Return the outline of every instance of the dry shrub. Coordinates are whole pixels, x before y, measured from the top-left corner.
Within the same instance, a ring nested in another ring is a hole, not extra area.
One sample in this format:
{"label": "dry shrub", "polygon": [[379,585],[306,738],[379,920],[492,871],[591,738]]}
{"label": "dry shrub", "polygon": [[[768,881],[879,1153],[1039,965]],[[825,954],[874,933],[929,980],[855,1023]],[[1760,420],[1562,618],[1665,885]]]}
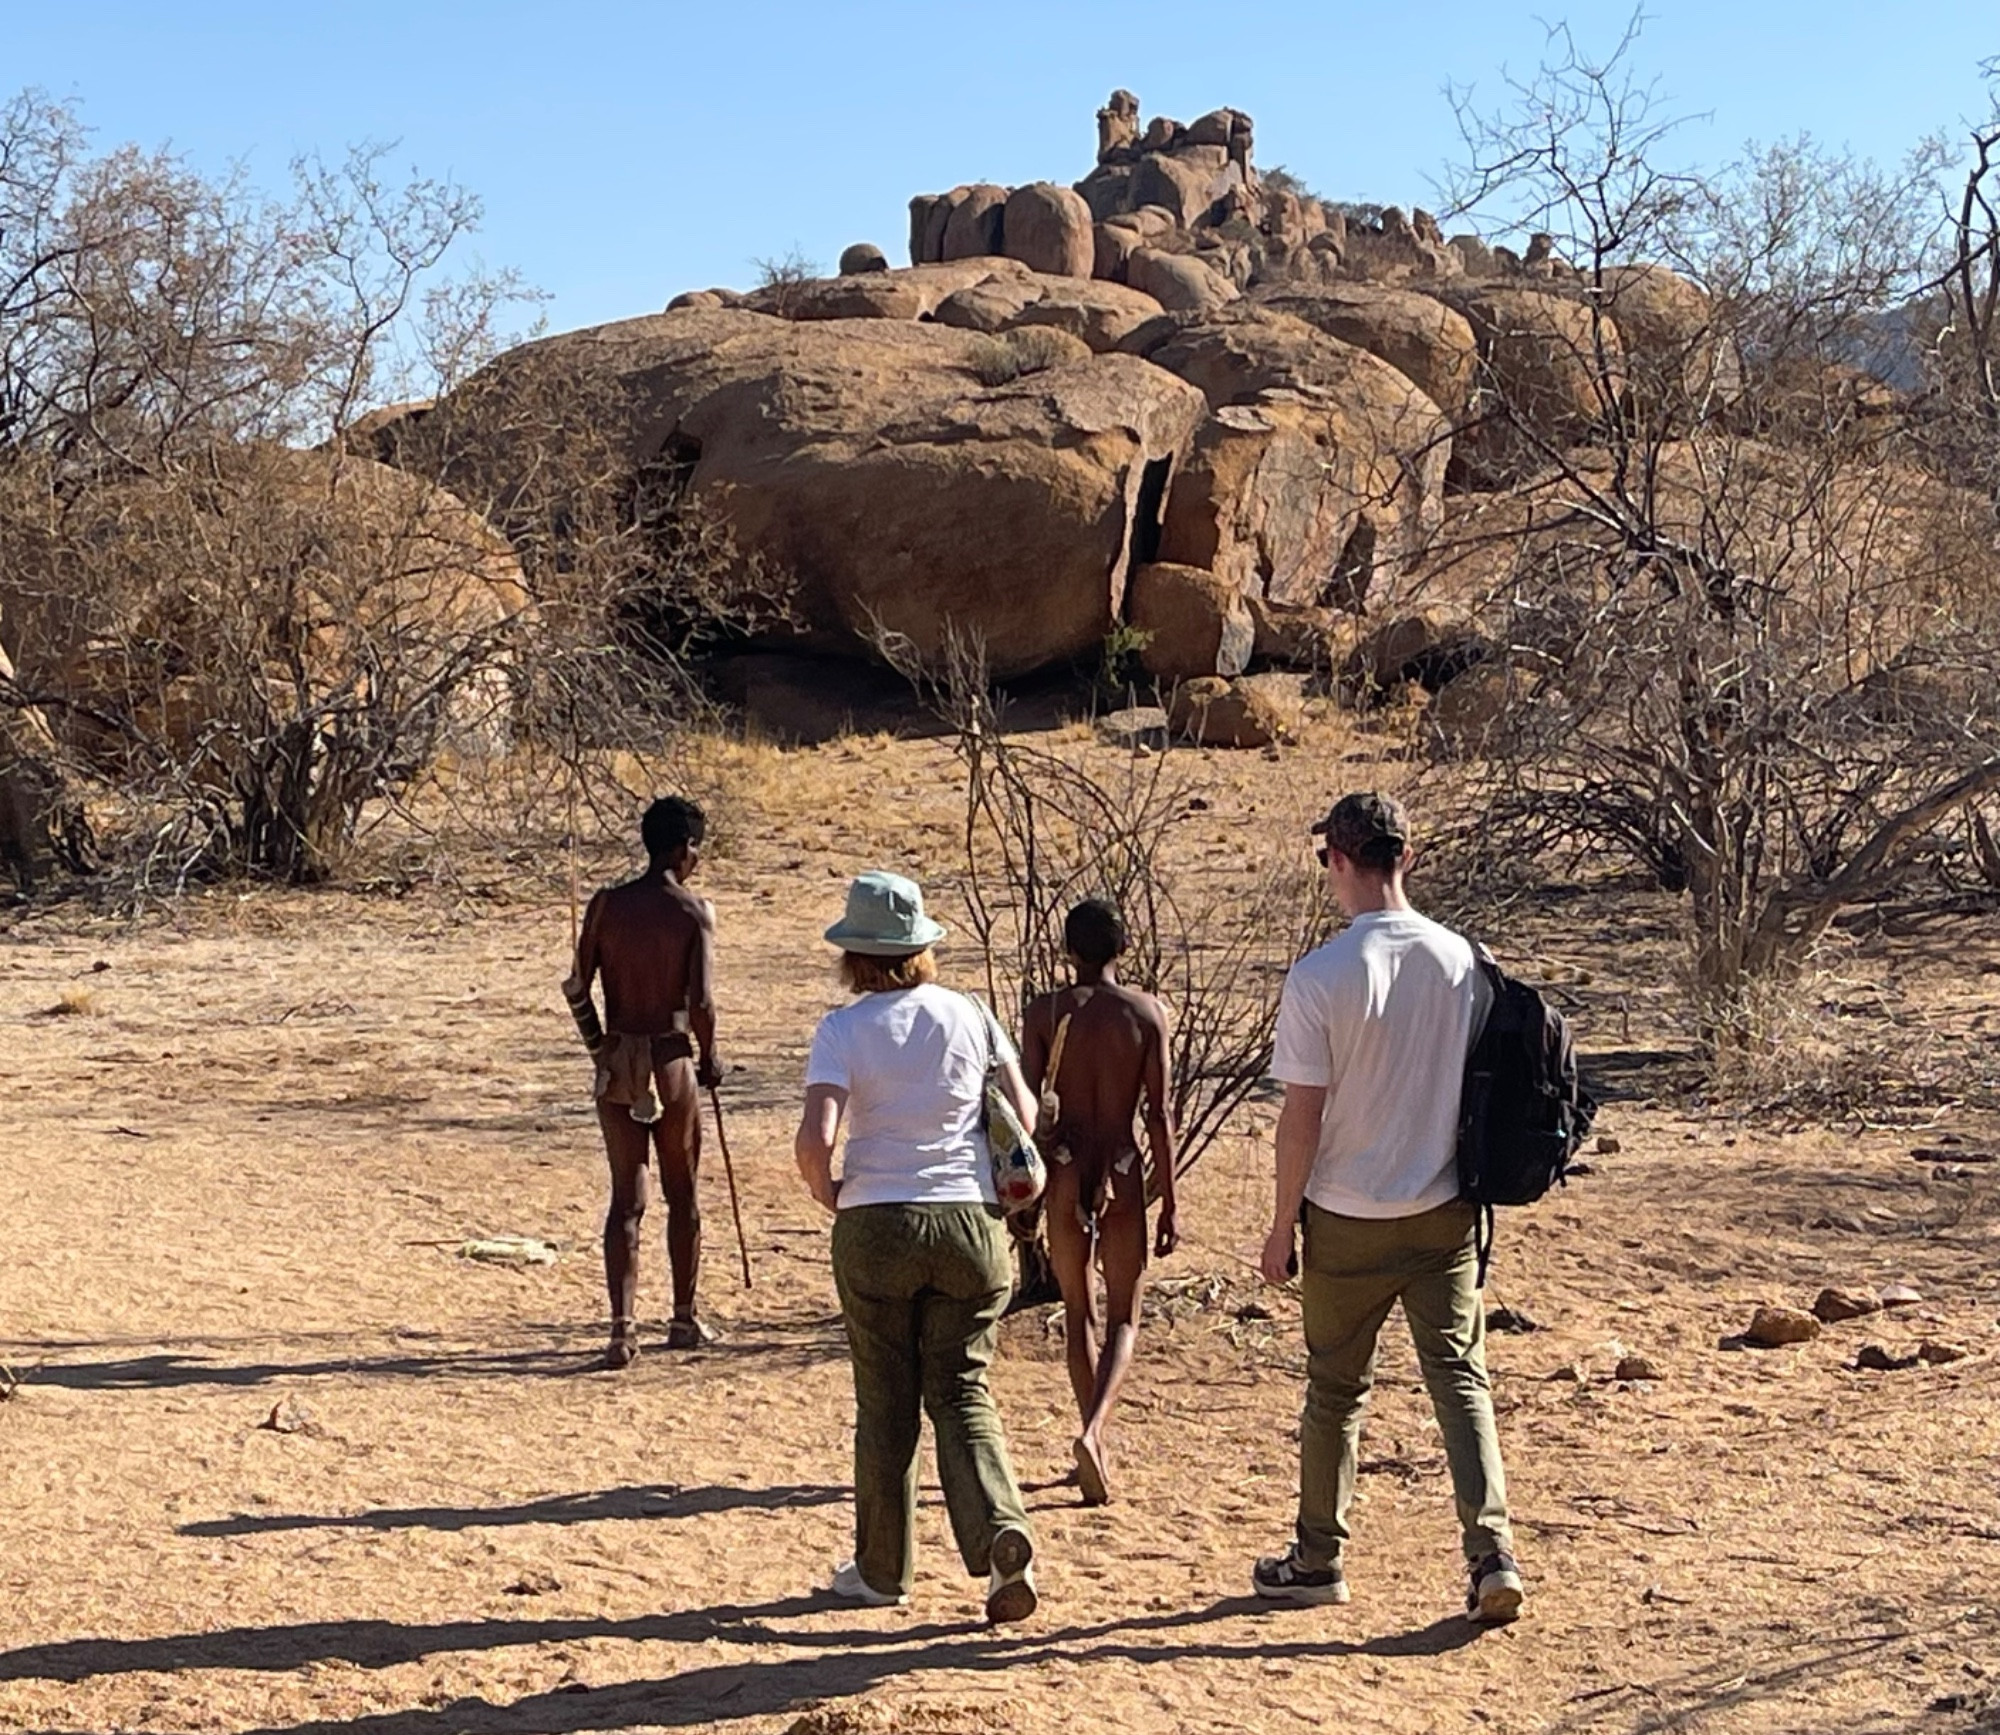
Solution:
{"label": "dry shrub", "polygon": [[[1966,813],[2000,791],[2000,710],[1989,648],[2000,630],[2000,564],[1992,499],[1928,468],[1937,411],[1878,391],[1858,400],[1839,366],[1882,307],[1917,290],[1925,275],[1925,157],[1901,180],[1803,144],[1759,152],[1711,177],[1662,166],[1673,123],[1626,61],[1635,36],[1598,64],[1558,29],[1555,60],[1511,88],[1507,112],[1461,111],[1471,161],[1459,178],[1467,208],[1492,199],[1556,238],[1548,285],[1582,313],[1570,360],[1601,388],[1589,427],[1553,429],[1488,381],[1490,413],[1505,423],[1518,484],[1458,509],[1430,568],[1447,608],[1475,624],[1487,680],[1516,698],[1503,727],[1472,731],[1474,806],[1495,856],[1627,854],[1684,897],[1683,929],[1703,1040],[1710,1049],[1758,1048],[1775,987],[1806,969],[1834,920],[1921,877]],[[1605,367],[1616,286],[1664,259],[1694,281],[1679,351],[1636,392],[1612,389]],[[1736,357],[1741,373],[1677,365],[1695,353]]]}
{"label": "dry shrub", "polygon": [[[511,842],[529,810],[603,812],[623,832],[637,797],[670,769],[676,732],[708,714],[687,663],[714,632],[785,610],[784,586],[737,556],[715,521],[691,508],[672,461],[636,477],[610,461],[580,381],[542,378],[529,394],[458,393],[507,342],[496,321],[519,287],[505,277],[439,274],[447,254],[478,216],[476,200],[444,182],[383,183],[378,150],[333,167],[301,162],[289,200],[265,201],[239,179],[209,181],[172,157],[125,150],[94,158],[69,111],[28,96],[0,109],[0,608],[11,662],[0,662],[0,848],[23,887],[106,865],[109,883],[145,895],[230,872],[309,882],[348,870],[369,832],[419,856],[451,830]],[[482,432],[525,459],[504,491],[461,460],[460,443],[482,413],[508,418]]]}
{"label": "dry shrub", "polygon": [[1129,748],[1104,768],[1086,751],[1039,747],[1006,735],[977,642],[951,631],[940,658],[926,663],[909,643],[877,629],[879,653],[904,672],[955,734],[966,780],[959,887],[983,961],[990,1000],[1015,1029],[1028,1000],[1063,984],[1068,970],[1062,929],[1070,907],[1086,897],[1105,897],[1120,909],[1130,935],[1120,980],[1159,995],[1170,1011],[1170,1103],[1181,1173],[1193,1166],[1269,1069],[1281,977],[1297,957],[1325,937],[1330,919],[1322,878],[1305,859],[1232,853],[1222,874],[1202,871],[1193,844],[1207,829],[1193,760]]}
{"label": "dry shrub", "polygon": [[1026,325],[975,341],[967,365],[984,386],[996,388],[1028,376],[1077,361],[1089,359],[1093,352],[1081,338],[1052,326]]}

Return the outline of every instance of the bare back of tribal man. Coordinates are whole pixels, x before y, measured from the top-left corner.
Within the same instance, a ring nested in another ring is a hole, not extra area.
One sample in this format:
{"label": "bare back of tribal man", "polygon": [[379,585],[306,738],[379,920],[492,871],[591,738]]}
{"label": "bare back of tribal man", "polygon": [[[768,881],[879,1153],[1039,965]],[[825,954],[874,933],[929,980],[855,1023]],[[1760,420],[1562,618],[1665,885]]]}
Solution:
{"label": "bare back of tribal man", "polygon": [[[1133,1358],[1147,1249],[1147,1171],[1134,1140],[1134,1120],[1143,1100],[1148,1153],[1162,1204],[1155,1249],[1164,1258],[1178,1243],[1173,1139],[1167,1111],[1168,1040],[1165,1013],[1155,997],[1120,985],[1115,968],[1128,936],[1116,908],[1095,898],[1075,906],[1065,924],[1065,942],[1076,984],[1032,1001],[1024,1017],[1023,1067],[1029,1087],[1059,1100],[1052,1130],[1040,1140],[1050,1164],[1045,1209],[1051,1258],[1064,1301],[1068,1367],[1082,1425],[1073,1450],[1085,1504],[1109,1500],[1106,1425]],[[1107,1310],[1100,1339],[1091,1271],[1093,1244],[1100,1253]]]}
{"label": "bare back of tribal man", "polygon": [[696,1181],[700,1150],[699,1089],[718,1083],[712,991],[713,907],[687,889],[705,832],[705,816],[696,804],[671,796],[651,804],[640,827],[650,863],[641,877],[595,894],[581,926],[571,1000],[588,996],[593,976],[602,978],[605,1036],[596,1049],[595,1097],[611,1170],[611,1195],[602,1241],[612,1318],[606,1366],[623,1368],[638,1353],[635,1300],[641,1226],[646,1207],[649,1145],[657,1152],[667,1217],[666,1236],[674,1302],[667,1347],[696,1348],[707,1336],[695,1313],[701,1237]]}

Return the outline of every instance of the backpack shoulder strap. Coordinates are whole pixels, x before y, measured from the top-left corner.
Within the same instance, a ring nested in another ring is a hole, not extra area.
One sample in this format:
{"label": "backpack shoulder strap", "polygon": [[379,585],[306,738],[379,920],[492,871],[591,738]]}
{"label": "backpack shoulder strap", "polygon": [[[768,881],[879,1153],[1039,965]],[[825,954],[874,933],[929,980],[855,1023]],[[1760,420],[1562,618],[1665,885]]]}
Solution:
{"label": "backpack shoulder strap", "polygon": [[1472,981],[1473,1003],[1468,1042],[1468,1055],[1478,1046],[1484,1034],[1487,1022],[1500,996],[1505,980],[1504,975],[1489,949],[1481,943],[1473,942],[1474,968]]}

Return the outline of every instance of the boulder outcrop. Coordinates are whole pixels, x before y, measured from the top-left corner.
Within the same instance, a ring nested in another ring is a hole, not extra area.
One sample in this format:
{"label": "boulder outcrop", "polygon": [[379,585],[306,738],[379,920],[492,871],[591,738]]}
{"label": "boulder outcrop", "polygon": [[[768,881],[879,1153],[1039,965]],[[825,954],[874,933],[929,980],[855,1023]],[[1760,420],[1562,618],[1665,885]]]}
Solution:
{"label": "boulder outcrop", "polygon": [[1126,623],[1147,636],[1139,654],[1144,668],[1157,679],[1169,682],[1214,675],[1233,676],[1245,671],[1256,649],[1255,623],[1240,588],[1208,569],[1157,562],[1140,568],[1132,575],[1126,606]]}
{"label": "boulder outcrop", "polygon": [[1153,362],[1200,388],[1212,409],[1168,498],[1160,558],[1209,568],[1244,590],[1282,607],[1360,609],[1378,585],[1393,585],[1443,515],[1442,484],[1450,449],[1450,426],[1436,406],[1394,367],[1283,314],[1252,308],[1216,319],[1185,324],[1150,353]]}
{"label": "boulder outcrop", "polygon": [[1002,212],[1001,251],[1042,275],[1088,279],[1094,274],[1095,246],[1090,210],[1081,197],[1072,190],[1045,182],[1014,189],[1007,199]]}
{"label": "boulder outcrop", "polygon": [[1239,292],[1232,281],[1197,257],[1143,246],[1134,251],[1127,262],[1126,281],[1130,287],[1151,297],[1169,312],[1207,313],[1236,300]]}
{"label": "boulder outcrop", "polygon": [[1283,287],[1257,292],[1257,304],[1299,319],[1326,335],[1366,351],[1399,370],[1455,422],[1463,416],[1479,376],[1478,350],[1472,329],[1465,317],[1434,297],[1410,290],[1370,285],[1332,284],[1303,288]]}
{"label": "boulder outcrop", "polygon": [[907,635],[923,652],[936,652],[950,623],[982,635],[996,674],[1018,673],[1092,652],[1121,615],[1134,550],[1150,546],[1167,476],[1205,410],[1195,389],[1129,356],[1092,356],[1028,372],[993,368],[995,338],[938,324],[882,320],[788,321],[742,313],[689,312],[638,319],[540,341],[504,355],[434,412],[430,425],[449,431],[463,487],[517,506],[533,446],[514,432],[515,407],[574,380],[628,477],[670,461],[729,528],[740,548],[792,574],[805,627],[825,646],[861,650],[879,628]]}
{"label": "boulder outcrop", "polygon": [[1443,301],[1466,318],[1477,342],[1483,384],[1505,405],[1501,413],[1479,415],[1460,447],[1473,472],[1504,479],[1535,459],[1538,450],[1567,447],[1587,438],[1625,388],[1623,345],[1615,323],[1570,296],[1535,288],[1486,285],[1437,292]]}
{"label": "boulder outcrop", "polygon": [[1003,231],[1007,189],[988,183],[955,190],[949,198],[935,259],[941,262],[1004,254]]}

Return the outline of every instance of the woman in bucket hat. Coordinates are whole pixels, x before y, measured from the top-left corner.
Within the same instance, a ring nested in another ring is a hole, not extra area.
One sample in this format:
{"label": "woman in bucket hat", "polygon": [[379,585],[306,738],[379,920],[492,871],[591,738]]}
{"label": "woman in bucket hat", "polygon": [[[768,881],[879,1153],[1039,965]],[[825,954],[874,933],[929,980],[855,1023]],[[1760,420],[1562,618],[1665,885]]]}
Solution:
{"label": "woman in bucket hat", "polygon": [[[930,1414],[949,1519],[967,1571],[989,1576],[986,1612],[991,1621],[1020,1620],[1033,1612],[1032,1535],[986,1376],[1012,1280],[1008,1240],[994,1191],[981,1110],[989,1061],[998,1056],[1001,1080],[1025,1126],[1032,1128],[1036,1106],[1007,1038],[979,1004],[939,985],[932,948],[946,930],[924,913],[921,888],[901,876],[875,871],[850,883],[844,915],[824,935],[841,953],[839,974],[854,1000],[821,1019],[811,1049],[795,1157],[810,1194],[834,1214],[832,1262],[850,1347],[855,1389],[855,1556],[834,1571],[833,1593],[873,1607],[904,1604],[913,1581],[913,1534],[921,1412]],[[840,1176],[833,1175],[834,1145],[845,1128]]]}

